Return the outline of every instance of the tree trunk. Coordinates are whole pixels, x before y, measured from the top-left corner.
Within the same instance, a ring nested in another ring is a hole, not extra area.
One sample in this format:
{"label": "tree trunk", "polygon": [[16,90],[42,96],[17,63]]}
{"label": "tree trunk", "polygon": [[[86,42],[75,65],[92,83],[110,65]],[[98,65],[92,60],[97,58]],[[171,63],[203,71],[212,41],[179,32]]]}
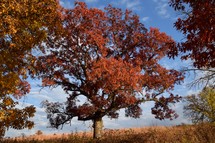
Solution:
{"label": "tree trunk", "polygon": [[93,127],[94,129],[93,133],[93,137],[94,139],[99,138],[102,136],[102,132],[103,124],[102,118],[97,118],[93,120]]}

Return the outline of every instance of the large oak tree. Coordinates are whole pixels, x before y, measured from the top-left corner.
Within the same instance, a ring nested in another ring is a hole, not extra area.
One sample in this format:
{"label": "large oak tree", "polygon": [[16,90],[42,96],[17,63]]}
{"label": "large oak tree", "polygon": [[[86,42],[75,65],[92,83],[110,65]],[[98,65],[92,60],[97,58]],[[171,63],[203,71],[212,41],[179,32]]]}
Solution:
{"label": "large oak tree", "polygon": [[18,99],[27,94],[30,90],[30,86],[27,80],[28,72],[32,72],[30,65],[35,58],[32,53],[32,50],[39,46],[42,42],[46,39],[47,31],[52,31],[56,26],[60,8],[58,0],[1,0],[0,3],[0,139],[5,133],[6,129],[13,128],[15,129],[32,128],[33,122],[28,119],[34,116],[35,109],[33,106],[29,106],[22,109],[16,107],[17,104],[12,97],[13,96]]}
{"label": "large oak tree", "polygon": [[54,103],[44,100],[43,105],[46,109],[51,126],[57,128],[61,125],[70,122],[73,117],[77,117],[81,121],[93,120],[94,126],[94,138],[101,137],[102,127],[102,117],[107,116],[114,118],[118,118],[118,110],[124,108],[126,116],[136,118],[140,117],[142,109],[139,106],[146,101],[153,101],[156,105],[151,109],[156,118],[161,119],[167,118],[172,119],[178,115],[169,107],[170,103],[174,103],[179,101],[180,97],[171,93],[175,84],[179,84],[183,79],[183,75],[178,71],[171,69],[167,69],[158,63],[164,56],[166,56],[170,47],[175,44],[172,38],[161,32],[155,28],[146,29],[140,21],[138,16],[133,14],[127,9],[124,13],[122,10],[108,6],[104,11],[94,8],[88,9],[85,3],[81,3],[77,2],[74,9],[65,9],[62,21],[63,28],[60,33],[49,33],[46,45],[47,49],[42,57],[41,55],[35,63],[35,67],[37,70],[37,75],[43,80],[43,86],[55,87],[60,86],[69,96],[65,103]]}

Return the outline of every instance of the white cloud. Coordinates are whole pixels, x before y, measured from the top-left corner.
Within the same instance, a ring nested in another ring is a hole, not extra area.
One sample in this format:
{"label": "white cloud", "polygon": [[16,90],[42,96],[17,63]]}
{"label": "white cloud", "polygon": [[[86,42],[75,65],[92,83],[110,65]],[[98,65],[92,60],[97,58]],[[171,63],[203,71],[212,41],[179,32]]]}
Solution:
{"label": "white cloud", "polygon": [[170,18],[171,15],[170,14],[168,10],[168,1],[166,0],[157,1],[159,0],[153,0],[156,4],[157,5],[155,9],[157,11],[158,15],[159,15],[163,18]]}
{"label": "white cloud", "polygon": [[74,2],[69,0],[60,0],[60,4],[64,7],[66,8],[70,8],[74,7]]}
{"label": "white cloud", "polygon": [[126,7],[128,9],[133,11],[137,10],[137,11],[143,8],[141,6],[141,1],[139,0],[117,0],[119,1],[114,1],[113,3],[116,7],[120,7],[117,5],[121,5],[122,7],[122,5]]}
{"label": "white cloud", "polygon": [[167,8],[168,4],[164,3],[166,4],[160,3],[159,4],[156,8],[157,11],[159,15],[165,18],[169,18],[170,16],[170,15],[167,10]]}
{"label": "white cloud", "polygon": [[148,21],[149,19],[149,17],[143,17],[141,20],[144,22]]}
{"label": "white cloud", "polygon": [[86,4],[87,3],[97,2],[99,0],[85,0]]}
{"label": "white cloud", "polygon": [[135,1],[129,2],[126,0],[126,6],[128,9],[132,9],[138,6],[139,5],[139,1]]}

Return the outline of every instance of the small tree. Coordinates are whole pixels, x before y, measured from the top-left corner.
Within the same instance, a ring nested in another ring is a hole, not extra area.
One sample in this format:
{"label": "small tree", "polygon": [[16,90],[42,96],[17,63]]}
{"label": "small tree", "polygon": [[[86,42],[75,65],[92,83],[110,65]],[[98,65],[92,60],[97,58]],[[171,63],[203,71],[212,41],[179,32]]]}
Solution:
{"label": "small tree", "polygon": [[185,116],[189,117],[192,121],[194,123],[208,122],[215,123],[215,88],[213,87],[205,87],[200,93],[196,95],[192,95],[188,96],[185,98],[186,104],[184,107],[184,110]]}
{"label": "small tree", "polygon": [[44,133],[40,130],[39,130],[34,134],[38,135],[42,135]]}
{"label": "small tree", "polygon": [[25,133],[21,133],[22,140],[23,139],[27,136],[26,135]]}
{"label": "small tree", "polygon": [[[61,125],[70,122],[73,117],[77,117],[81,121],[93,120],[94,138],[100,138],[103,126],[102,119],[105,115],[112,118],[118,118],[118,110],[124,108],[126,117],[139,118],[142,110],[139,106],[146,101],[155,101],[155,106],[151,109],[156,118],[161,119],[167,118],[172,119],[178,116],[173,110],[169,108],[169,103],[174,103],[179,101],[180,97],[172,94],[171,91],[176,83],[180,83],[183,79],[183,75],[179,72],[171,69],[167,69],[159,64],[159,60],[166,56],[167,52],[174,43],[172,39],[164,33],[159,32],[157,28],[152,28],[148,31],[143,24],[139,22],[139,17],[133,14],[127,9],[124,13],[119,9],[108,6],[105,11],[94,8],[89,10],[84,3],[76,3],[75,9],[65,9],[62,23],[64,28],[61,34],[50,33],[48,43],[46,43],[47,51],[36,63],[35,68],[37,68],[37,75],[42,78],[43,86],[47,86],[52,87],[61,86],[68,95],[67,101],[63,103],[44,101],[42,104],[46,109],[51,126],[57,128]],[[169,96],[162,96],[165,91],[169,92]]]}

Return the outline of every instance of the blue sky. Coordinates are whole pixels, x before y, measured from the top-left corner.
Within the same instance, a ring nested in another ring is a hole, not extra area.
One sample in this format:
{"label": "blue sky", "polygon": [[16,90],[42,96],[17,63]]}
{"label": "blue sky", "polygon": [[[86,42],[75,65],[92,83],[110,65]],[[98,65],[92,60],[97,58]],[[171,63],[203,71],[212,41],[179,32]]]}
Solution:
{"label": "blue sky", "polygon": [[[173,24],[176,20],[179,14],[174,11],[168,4],[168,0],[81,0],[86,2],[89,7],[94,7],[102,9],[109,4],[115,7],[132,10],[135,14],[139,15],[140,20],[147,28],[152,27],[156,27],[160,29],[160,31],[165,32],[169,35],[173,37],[177,42],[183,39],[183,35],[174,29]],[[71,125],[65,125],[63,129],[59,130],[47,128],[48,124],[48,120],[46,118],[46,114],[40,104],[44,100],[63,102],[66,101],[67,96],[61,88],[57,88],[51,90],[47,88],[42,89],[37,85],[41,85],[41,81],[37,80],[33,80],[29,79],[32,88],[30,94],[18,101],[20,102],[19,107],[23,108],[23,107],[34,104],[37,109],[36,116],[31,120],[35,121],[35,128],[28,130],[13,130],[11,129],[7,131],[6,136],[14,137],[15,136],[19,136],[23,133],[27,135],[35,134],[37,130],[41,130],[47,134],[69,132],[81,131],[90,130],[91,122],[82,122],[78,121],[74,118],[71,123]],[[175,125],[183,123],[190,123],[187,119],[183,117],[183,110],[182,112],[183,105],[182,103],[178,103],[173,106],[173,109],[175,109],[180,117],[172,121],[167,120],[163,121],[156,120],[152,114],[151,116],[151,111],[152,103],[147,103],[142,105],[143,113],[140,119],[133,119],[124,117],[123,109],[120,111],[120,115],[118,119],[111,120],[111,119],[104,117],[104,128],[109,128],[113,129],[124,128],[139,127],[161,125]],[[182,85],[177,85],[173,93],[183,96],[198,92],[200,90],[197,88],[188,88],[187,84],[195,78],[192,74],[187,77]],[[165,67],[170,68],[180,69],[184,66],[189,65],[190,61],[181,61],[180,59],[172,60],[165,58],[161,62]],[[74,6],[74,0],[62,0],[61,3],[64,7],[70,8]]]}

